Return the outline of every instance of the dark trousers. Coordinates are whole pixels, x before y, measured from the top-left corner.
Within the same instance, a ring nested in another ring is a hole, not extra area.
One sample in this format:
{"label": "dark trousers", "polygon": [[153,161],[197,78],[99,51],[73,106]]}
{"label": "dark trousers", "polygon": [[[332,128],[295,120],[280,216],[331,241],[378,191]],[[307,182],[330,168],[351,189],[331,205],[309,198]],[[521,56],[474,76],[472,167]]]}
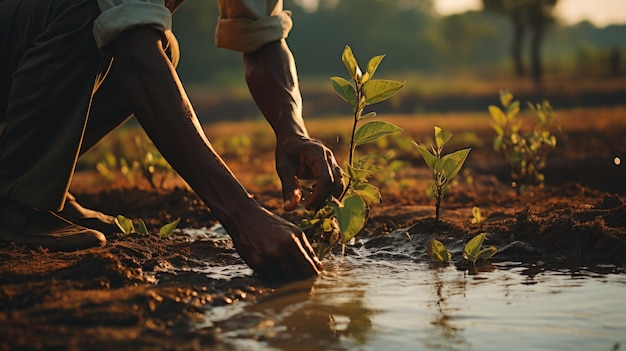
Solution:
{"label": "dark trousers", "polygon": [[0,0],[0,201],[12,200],[34,208],[46,210],[58,210],[62,209],[78,157],[117,126],[129,118],[131,111],[128,103],[117,84],[120,80],[115,78],[115,65],[96,48],[92,32],[93,22],[100,12],[95,0]]}

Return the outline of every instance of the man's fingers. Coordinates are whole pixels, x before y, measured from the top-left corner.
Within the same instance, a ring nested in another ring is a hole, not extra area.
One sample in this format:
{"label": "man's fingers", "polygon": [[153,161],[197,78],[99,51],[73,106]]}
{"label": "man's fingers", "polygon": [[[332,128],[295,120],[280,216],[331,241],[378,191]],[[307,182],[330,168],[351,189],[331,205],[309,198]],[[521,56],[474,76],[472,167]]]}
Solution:
{"label": "man's fingers", "polygon": [[302,198],[302,193],[301,189],[297,188],[295,189],[294,189],[290,192],[283,195],[284,200],[283,201],[283,209],[286,211],[292,211],[299,205]]}
{"label": "man's fingers", "polygon": [[323,267],[320,261],[312,247],[309,242],[304,232],[302,232],[300,237],[300,241],[304,249],[312,260],[318,270],[321,271],[323,270]]}
{"label": "man's fingers", "polygon": [[297,173],[297,166],[292,164],[287,164],[284,162],[280,162],[277,166],[277,172],[281,181],[283,196],[283,209],[286,211],[292,211],[299,205],[302,197],[302,193],[299,181],[296,175]]}
{"label": "man's fingers", "polygon": [[[292,236],[295,246],[296,246],[294,250],[290,250],[290,258],[294,265],[298,268],[297,273],[298,275],[294,277],[308,277],[320,274],[319,262],[320,261],[316,262],[317,257],[315,256],[313,252],[309,253],[302,241],[295,234]],[[304,241],[307,243],[309,241]]]}
{"label": "man's fingers", "polygon": [[341,174],[341,170],[334,159],[331,151],[327,149],[324,154],[324,158],[315,157],[308,163],[309,167],[313,170],[313,174],[315,178],[316,184],[313,192],[306,202],[306,209],[318,209],[323,206],[331,195],[338,197],[343,190],[343,182]]}
{"label": "man's fingers", "polygon": [[321,264],[315,255],[308,254],[308,250],[302,244],[302,243],[294,233],[289,244],[284,247],[280,255],[272,257],[268,257],[262,262],[258,262],[256,268],[253,268],[262,279],[279,282],[312,277],[320,274],[321,270]]}

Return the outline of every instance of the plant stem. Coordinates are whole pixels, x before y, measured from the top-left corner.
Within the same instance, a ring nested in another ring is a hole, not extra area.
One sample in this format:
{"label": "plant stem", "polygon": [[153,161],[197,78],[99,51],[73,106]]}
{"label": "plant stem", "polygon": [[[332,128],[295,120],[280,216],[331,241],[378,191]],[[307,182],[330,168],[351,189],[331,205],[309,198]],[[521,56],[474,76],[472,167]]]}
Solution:
{"label": "plant stem", "polygon": [[435,193],[436,201],[436,207],[435,224],[435,228],[437,227],[439,220],[440,207],[442,196],[442,190],[438,187],[436,190],[436,195]]}
{"label": "plant stem", "polygon": [[349,159],[349,165],[353,167],[353,161],[355,148],[354,143],[355,136],[357,124],[360,113],[360,109],[357,108],[357,111],[355,111],[350,142]]}
{"label": "plant stem", "polygon": [[[354,145],[355,141],[355,135],[357,128],[358,121],[360,120],[363,107],[360,102],[362,97],[362,87],[357,81],[356,84],[357,100],[359,102],[355,111],[354,114],[353,124],[351,134],[349,152],[349,158],[348,163],[350,167],[354,167],[354,155],[356,146]],[[344,189],[338,200],[341,201],[347,193],[353,183],[353,179],[349,176],[348,184]]]}

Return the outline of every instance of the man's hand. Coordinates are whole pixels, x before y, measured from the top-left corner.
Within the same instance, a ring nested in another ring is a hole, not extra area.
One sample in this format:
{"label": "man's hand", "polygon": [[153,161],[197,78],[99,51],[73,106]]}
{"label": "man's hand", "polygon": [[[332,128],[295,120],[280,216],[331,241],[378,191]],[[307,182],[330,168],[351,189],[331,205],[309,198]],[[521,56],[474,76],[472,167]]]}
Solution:
{"label": "man's hand", "polygon": [[330,196],[339,197],[344,188],[342,173],[331,150],[318,141],[297,136],[293,136],[277,142],[276,155],[276,164],[277,172],[281,180],[283,190],[284,210],[291,211],[298,206],[302,198],[302,193],[299,180],[314,180],[313,192],[306,197],[305,207],[310,210],[315,210],[321,208]]}
{"label": "man's hand", "polygon": [[285,281],[313,277],[319,274],[322,269],[322,265],[316,256],[305,235],[297,226],[279,216],[275,215],[258,205],[255,209],[241,210],[230,219],[222,222],[232,239],[236,250],[245,262],[262,278],[274,281]]}

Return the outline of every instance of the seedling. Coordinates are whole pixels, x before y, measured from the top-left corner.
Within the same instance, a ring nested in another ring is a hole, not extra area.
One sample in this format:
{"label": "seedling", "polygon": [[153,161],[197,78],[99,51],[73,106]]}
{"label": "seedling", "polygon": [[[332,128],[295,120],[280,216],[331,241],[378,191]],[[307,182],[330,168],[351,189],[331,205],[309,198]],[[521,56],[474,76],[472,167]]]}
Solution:
{"label": "seedling", "polygon": [[424,145],[413,142],[417,148],[425,162],[430,169],[434,180],[433,191],[433,195],[436,200],[435,226],[439,222],[439,218],[441,202],[448,189],[450,181],[456,176],[461,169],[471,149],[467,148],[445,155],[443,153],[443,148],[447,142],[451,139],[452,135],[450,132],[444,130],[437,126],[434,127],[435,145],[430,145],[430,150]]}
{"label": "seedling", "polygon": [[449,263],[451,259],[451,254],[445,247],[441,242],[436,239],[432,241],[431,245],[431,249],[430,253],[432,257],[443,263]]}
{"label": "seedling", "polygon": [[[122,215],[118,215],[115,219],[115,222],[122,232],[123,234],[127,235],[133,233],[146,234],[150,234],[145,223],[141,218],[138,219],[138,223],[137,227],[135,227],[132,220]],[[167,237],[171,235],[176,228],[181,218],[166,224],[160,228],[158,234],[162,237]]]}
{"label": "seedling", "polygon": [[[486,233],[481,233],[472,238],[465,246],[463,250],[463,258],[475,265],[480,260],[485,261],[492,257],[497,251],[496,247],[492,246],[485,248],[483,247],[483,243],[486,237]],[[448,263],[451,259],[451,254],[439,240],[433,240],[431,244],[430,255],[434,258],[443,263]]]}
{"label": "seedling", "polygon": [[381,55],[371,58],[367,65],[365,73],[362,72],[350,47],[346,46],[342,54],[342,60],[353,83],[341,77],[331,77],[331,83],[336,94],[350,106],[353,112],[353,126],[351,132],[348,160],[342,171],[346,182],[346,187],[343,193],[337,198],[330,199],[325,206],[316,212],[312,219],[303,219],[301,226],[307,233],[313,243],[316,247],[318,256],[323,257],[337,244],[345,245],[364,227],[369,213],[369,205],[381,202],[381,197],[379,189],[367,181],[376,170],[364,167],[365,158],[355,161],[355,152],[357,147],[402,130],[393,124],[382,121],[370,121],[362,124],[363,119],[376,117],[376,112],[363,113],[366,107],[386,100],[393,96],[405,85],[400,81],[371,79],[385,56]]}
{"label": "seedling", "polygon": [[511,185],[520,195],[531,186],[543,186],[545,178],[542,172],[545,167],[548,154],[556,147],[557,140],[554,132],[560,131],[560,127],[550,103],[546,101],[535,105],[528,103],[529,108],[537,118],[537,122],[529,133],[521,133],[522,125],[522,120],[518,115],[520,111],[519,101],[513,99],[513,95],[504,89],[500,93],[500,99],[503,109],[492,105],[488,107],[493,120],[492,126],[497,134],[494,140],[494,149],[499,152],[506,163],[511,180]]}
{"label": "seedling", "polygon": [[481,223],[484,219],[482,216],[480,208],[478,206],[474,206],[472,209],[472,215],[471,224],[477,224]]}
{"label": "seedling", "polygon": [[484,249],[482,245],[486,237],[486,233],[482,233],[477,235],[468,242],[465,246],[463,252],[463,257],[470,262],[475,265],[478,260],[487,260],[493,256],[497,251],[497,247],[491,246]]}
{"label": "seedling", "polygon": [[149,140],[136,135],[134,139],[134,144],[137,156],[125,155],[129,158],[124,157],[116,158],[110,151],[106,151],[104,155],[104,160],[97,163],[96,168],[101,175],[109,182],[115,180],[115,169],[119,168],[120,173],[125,176],[127,183],[131,186],[135,186],[137,175],[147,180],[150,185],[153,189],[163,189],[165,180],[169,177],[176,177],[177,173],[175,171]]}

